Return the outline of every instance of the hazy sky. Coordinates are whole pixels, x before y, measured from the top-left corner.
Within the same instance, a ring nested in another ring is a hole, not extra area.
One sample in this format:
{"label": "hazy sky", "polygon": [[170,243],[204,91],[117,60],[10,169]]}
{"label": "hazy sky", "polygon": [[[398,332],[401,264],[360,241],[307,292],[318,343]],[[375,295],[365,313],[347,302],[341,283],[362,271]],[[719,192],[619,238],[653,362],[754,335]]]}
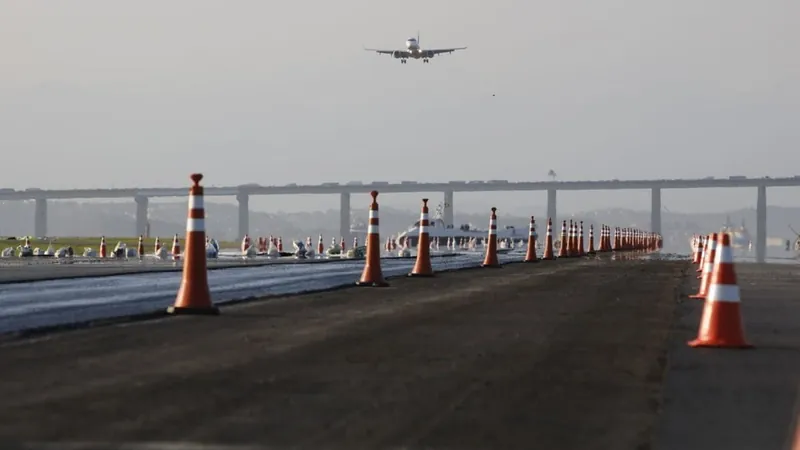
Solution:
{"label": "hazy sky", "polygon": [[[539,180],[552,168],[561,179],[664,178],[741,175],[777,177],[800,173],[800,0],[705,0],[564,0],[424,1],[312,0],[289,2],[230,0],[69,0],[0,0],[0,141],[5,167],[0,187],[184,186],[190,171],[204,171],[208,185],[273,184],[360,180],[459,180],[482,179]],[[755,205],[756,189],[665,192],[663,204],[674,211],[716,210]],[[611,206],[650,208],[648,191],[560,194],[559,211]],[[402,65],[395,59],[366,52],[361,47],[398,49],[419,30],[423,47],[470,46],[466,51]],[[457,194],[456,208],[525,208],[545,203],[545,194]],[[338,198],[328,196],[280,197],[252,200],[253,208],[300,209],[338,207]],[[799,188],[769,190],[769,204],[796,206]],[[419,195],[387,196],[384,202],[396,206],[416,205]]]}

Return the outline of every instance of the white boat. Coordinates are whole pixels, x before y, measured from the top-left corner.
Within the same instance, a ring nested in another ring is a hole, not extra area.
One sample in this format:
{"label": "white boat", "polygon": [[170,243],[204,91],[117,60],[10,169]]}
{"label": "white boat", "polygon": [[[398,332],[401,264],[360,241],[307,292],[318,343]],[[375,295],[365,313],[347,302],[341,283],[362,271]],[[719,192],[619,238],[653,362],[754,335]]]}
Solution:
{"label": "white boat", "polygon": [[[442,218],[443,205],[439,204],[433,218],[429,222],[429,235],[432,242],[439,242],[440,245],[446,245],[449,239],[464,240],[475,238],[479,240],[484,240],[488,238],[488,228],[481,229],[476,227],[471,224],[463,224],[458,227],[451,225],[445,224]],[[529,231],[527,228],[523,229],[518,229],[512,226],[498,227],[496,239],[501,240],[511,239],[516,243],[520,242],[527,243]],[[397,244],[403,244],[405,239],[409,239],[409,246],[416,246],[419,235],[419,221],[417,221],[404,231],[397,235]],[[487,216],[487,226],[489,220]]]}
{"label": "white boat", "polygon": [[726,222],[723,227],[722,232],[725,232],[729,234],[731,239],[731,246],[736,249],[745,250],[749,251],[752,247],[752,237],[747,229],[746,230],[744,219],[742,219],[741,225],[738,229],[734,228],[729,216],[726,217]]}
{"label": "white boat", "polygon": [[[729,216],[727,216],[726,221],[720,231],[720,233],[725,233],[729,234],[731,241],[731,247],[738,251],[745,252],[749,252],[753,250],[753,242],[752,237],[747,229],[746,229],[744,220],[743,219],[741,225],[738,229],[733,226]],[[693,239],[689,238],[690,246]]]}

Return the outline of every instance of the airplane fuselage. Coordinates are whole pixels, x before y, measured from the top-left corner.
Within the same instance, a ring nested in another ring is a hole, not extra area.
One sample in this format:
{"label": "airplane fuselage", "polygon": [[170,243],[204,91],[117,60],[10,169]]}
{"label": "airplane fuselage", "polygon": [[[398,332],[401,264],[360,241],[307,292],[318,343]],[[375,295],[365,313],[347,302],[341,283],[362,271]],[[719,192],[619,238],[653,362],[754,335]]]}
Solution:
{"label": "airplane fuselage", "polygon": [[411,58],[418,59],[424,57],[424,53],[421,48],[416,38],[409,38],[406,42],[406,47],[408,51]]}

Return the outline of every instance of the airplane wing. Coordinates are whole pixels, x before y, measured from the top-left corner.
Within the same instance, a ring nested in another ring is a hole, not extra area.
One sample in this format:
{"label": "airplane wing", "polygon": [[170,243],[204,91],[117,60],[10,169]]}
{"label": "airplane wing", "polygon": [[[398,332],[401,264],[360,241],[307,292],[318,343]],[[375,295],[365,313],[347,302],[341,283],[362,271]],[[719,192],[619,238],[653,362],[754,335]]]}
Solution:
{"label": "airplane wing", "polygon": [[427,49],[428,52],[432,52],[434,55],[446,53],[453,53],[454,51],[467,49],[466,48],[468,47],[457,47],[459,48],[438,49]]}
{"label": "airplane wing", "polygon": [[379,54],[385,54],[392,55],[396,53],[394,52],[398,52],[403,57],[409,57],[410,53],[406,51],[400,50],[386,50],[374,49],[364,48],[365,51],[373,51]]}

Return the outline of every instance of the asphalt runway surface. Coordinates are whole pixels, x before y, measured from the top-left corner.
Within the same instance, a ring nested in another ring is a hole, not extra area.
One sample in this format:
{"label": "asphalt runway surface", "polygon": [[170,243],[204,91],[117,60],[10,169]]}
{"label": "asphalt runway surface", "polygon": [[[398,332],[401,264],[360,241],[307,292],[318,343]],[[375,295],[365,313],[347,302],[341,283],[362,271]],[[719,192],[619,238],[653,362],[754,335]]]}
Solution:
{"label": "asphalt runway surface", "polygon": [[108,448],[114,443],[163,443],[259,445],[251,448],[397,448],[486,449],[648,448],[657,413],[669,331],[687,263],[570,259],[534,264],[512,264],[499,269],[472,269],[443,273],[434,278],[392,279],[390,288],[353,288],[223,307],[220,317],[176,317],[60,333],[0,343],[3,382],[0,386],[0,443],[1,448],[13,448],[15,442],[51,443],[20,448]]}

